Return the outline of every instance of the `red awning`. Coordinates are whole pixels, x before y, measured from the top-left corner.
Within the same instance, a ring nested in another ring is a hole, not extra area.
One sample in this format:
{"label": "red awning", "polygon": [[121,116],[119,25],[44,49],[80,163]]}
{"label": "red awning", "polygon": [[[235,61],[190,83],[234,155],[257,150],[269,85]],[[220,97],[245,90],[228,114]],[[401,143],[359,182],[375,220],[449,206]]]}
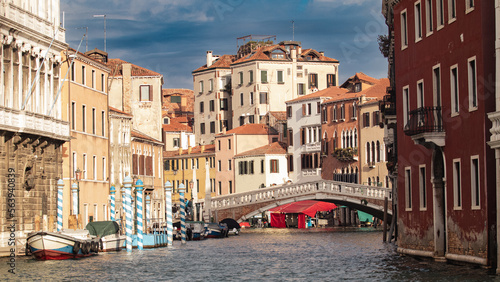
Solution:
{"label": "red awning", "polygon": [[331,203],[312,200],[307,200],[305,201],[295,202],[270,209],[269,211],[273,212],[288,213],[302,213],[307,215],[311,217],[314,217],[318,211],[328,211],[337,208],[336,204]]}

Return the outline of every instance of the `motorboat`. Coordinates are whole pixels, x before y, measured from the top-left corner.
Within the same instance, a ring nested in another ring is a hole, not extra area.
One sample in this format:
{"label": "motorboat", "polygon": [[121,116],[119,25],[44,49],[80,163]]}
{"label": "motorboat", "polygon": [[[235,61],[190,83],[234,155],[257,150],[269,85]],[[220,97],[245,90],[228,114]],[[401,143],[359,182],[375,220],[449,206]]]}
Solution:
{"label": "motorboat", "polygon": [[124,245],[124,243],[126,240],[126,236],[120,234],[120,228],[117,222],[113,221],[98,221],[94,222],[91,222],[87,224],[86,228],[89,232],[90,236],[99,240],[100,244],[100,251],[103,252],[116,251],[120,251]]}
{"label": "motorboat", "polygon": [[228,235],[228,229],[227,224],[223,223],[220,224],[216,223],[206,223],[204,224],[205,232],[205,237],[210,238],[220,238],[227,237]]}
{"label": "motorboat", "polygon": [[85,257],[99,253],[99,238],[92,238],[83,234],[79,234],[79,236],[73,236],[66,234],[63,232],[35,232],[28,234],[27,240],[27,254],[33,255],[36,259],[43,260],[60,260]]}
{"label": "motorboat", "polygon": [[205,233],[204,222],[200,221],[187,221],[186,224],[187,230],[191,230],[191,240],[201,240],[205,239]]}

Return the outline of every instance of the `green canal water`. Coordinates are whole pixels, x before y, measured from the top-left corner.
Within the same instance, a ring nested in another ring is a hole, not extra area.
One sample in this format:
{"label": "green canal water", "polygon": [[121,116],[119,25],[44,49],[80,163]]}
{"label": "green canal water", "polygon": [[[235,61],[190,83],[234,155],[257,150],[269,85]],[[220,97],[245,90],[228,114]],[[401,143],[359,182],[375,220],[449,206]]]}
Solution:
{"label": "green canal water", "polygon": [[434,262],[430,260],[397,255],[393,244],[382,244],[382,232],[373,232],[373,227],[348,231],[341,229],[312,229],[306,230],[288,229],[264,229],[244,230],[237,236],[221,239],[208,239],[183,245],[176,240],[172,248],[151,249],[129,253],[125,251],[110,253],[102,253],[96,256],[77,260],[53,261],[37,261],[30,258],[16,257],[16,275],[8,272],[7,259],[0,259],[0,280],[23,281],[203,281],[405,281],[500,281],[500,276],[489,274],[488,270],[468,265],[456,265]]}

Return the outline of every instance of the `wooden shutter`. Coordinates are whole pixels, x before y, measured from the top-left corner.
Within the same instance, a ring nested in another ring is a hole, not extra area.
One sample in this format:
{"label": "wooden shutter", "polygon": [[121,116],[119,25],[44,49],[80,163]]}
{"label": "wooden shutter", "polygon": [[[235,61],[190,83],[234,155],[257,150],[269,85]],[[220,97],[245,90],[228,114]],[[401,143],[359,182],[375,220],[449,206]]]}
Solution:
{"label": "wooden shutter", "polygon": [[140,155],[139,158],[139,175],[145,175],[145,157],[144,155]]}
{"label": "wooden shutter", "polygon": [[137,154],[133,154],[132,159],[132,168],[133,174],[138,174],[139,170],[138,172],[138,156]]}
{"label": "wooden shutter", "polygon": [[153,175],[153,170],[152,166],[153,162],[152,156],[147,156],[146,159],[146,175],[151,176]]}

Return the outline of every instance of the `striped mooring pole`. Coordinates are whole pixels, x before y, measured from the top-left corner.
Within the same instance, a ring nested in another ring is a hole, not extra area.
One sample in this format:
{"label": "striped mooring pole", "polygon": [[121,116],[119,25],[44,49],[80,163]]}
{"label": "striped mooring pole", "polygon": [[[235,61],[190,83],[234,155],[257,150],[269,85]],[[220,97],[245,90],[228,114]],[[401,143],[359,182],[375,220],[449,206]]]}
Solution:
{"label": "striped mooring pole", "polygon": [[116,191],[114,186],[113,184],[110,188],[110,202],[111,200],[110,207],[110,219],[111,221],[115,221],[115,195]]}
{"label": "striped mooring pole", "polygon": [[182,183],[181,183],[178,188],[180,197],[180,204],[181,212],[180,210],[181,220],[181,243],[184,244],[186,243],[186,235],[185,216],[185,200],[184,202],[185,185]]}
{"label": "striped mooring pole", "polygon": [[165,204],[166,209],[167,237],[167,245],[172,247],[173,243],[173,227],[172,206],[172,184],[168,181],[166,181],[164,185],[165,189],[165,199],[166,203]]}
{"label": "striped mooring pole", "polygon": [[74,182],[71,187],[73,203],[73,215],[77,215],[79,214],[78,199],[78,184],[75,182]]}
{"label": "striped mooring pole", "polygon": [[143,181],[139,179],[138,179],[135,186],[136,188],[136,200],[137,206],[136,204],[137,209],[136,213],[137,215],[136,219],[137,221],[138,249],[139,250],[143,250],[143,185]]}
{"label": "striped mooring pole", "polygon": [[58,189],[58,193],[57,212],[57,231],[61,231],[62,230],[63,220],[63,197],[64,181],[61,179],[59,179],[57,183]]}
{"label": "striped mooring pole", "polygon": [[151,198],[149,194],[145,196],[146,200],[146,211],[145,215],[146,229],[147,231],[147,227],[149,226],[149,223],[151,216],[150,210],[151,206]]}
{"label": "striped mooring pole", "polygon": [[125,199],[126,221],[126,248],[128,252],[132,252],[132,214],[131,197],[132,181],[131,177],[127,175],[124,179],[123,184],[124,182],[125,194]]}

